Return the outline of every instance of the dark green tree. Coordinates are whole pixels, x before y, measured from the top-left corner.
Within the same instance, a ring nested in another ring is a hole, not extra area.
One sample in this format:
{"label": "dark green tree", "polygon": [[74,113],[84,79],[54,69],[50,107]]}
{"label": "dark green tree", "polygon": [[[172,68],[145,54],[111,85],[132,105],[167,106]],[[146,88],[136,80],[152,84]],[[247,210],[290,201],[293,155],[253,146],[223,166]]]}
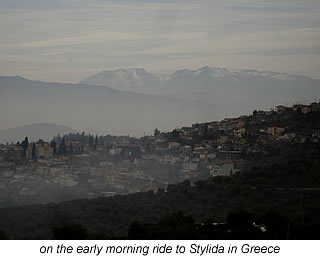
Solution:
{"label": "dark green tree", "polygon": [[157,127],[154,131],[154,135],[155,137],[160,135],[160,132]]}
{"label": "dark green tree", "polygon": [[86,141],[86,139],[85,132],[82,132],[81,134],[80,141],[83,147],[85,145]]}
{"label": "dark green tree", "polygon": [[288,235],[289,229],[289,222],[287,218],[281,215],[278,209],[272,209],[274,208],[270,209],[264,214],[263,219],[264,222],[266,226],[269,236],[269,238],[274,239],[286,239],[289,234]]}
{"label": "dark green tree", "polygon": [[53,238],[59,240],[81,240],[88,239],[88,236],[86,227],[80,224],[74,224],[70,225],[64,225],[60,227],[57,227],[53,229]]}
{"label": "dark green tree", "polygon": [[95,137],[94,148],[96,151],[96,149],[98,145],[98,136],[96,135]]}
{"label": "dark green tree", "polygon": [[21,145],[23,149],[23,153],[22,156],[25,157],[26,156],[26,152],[28,148],[29,144],[28,137],[25,137],[24,141],[22,141]]}
{"label": "dark green tree", "polygon": [[65,143],[65,139],[63,138],[58,150],[59,155],[65,155],[69,152],[67,152],[67,148]]}
{"label": "dark green tree", "polygon": [[229,213],[227,217],[227,224],[232,228],[238,229],[240,228],[244,228],[244,229],[252,226],[253,220],[254,219],[252,214],[246,210],[240,209],[236,211],[234,211]]}
{"label": "dark green tree", "polygon": [[203,139],[207,139],[208,135],[208,125],[207,124],[204,126]]}
{"label": "dark green tree", "polygon": [[53,155],[56,155],[57,152],[56,143],[53,139],[50,144],[50,145],[53,150]]}
{"label": "dark green tree", "polygon": [[0,231],[0,240],[7,240],[8,238],[8,237],[5,231],[1,230]]}
{"label": "dark green tree", "polygon": [[89,136],[89,147],[94,147],[94,137],[90,135]]}
{"label": "dark green tree", "polygon": [[32,145],[32,159],[35,160],[36,158],[36,146],[34,142]]}
{"label": "dark green tree", "polygon": [[72,154],[73,154],[73,146],[71,142],[69,148],[69,153]]}

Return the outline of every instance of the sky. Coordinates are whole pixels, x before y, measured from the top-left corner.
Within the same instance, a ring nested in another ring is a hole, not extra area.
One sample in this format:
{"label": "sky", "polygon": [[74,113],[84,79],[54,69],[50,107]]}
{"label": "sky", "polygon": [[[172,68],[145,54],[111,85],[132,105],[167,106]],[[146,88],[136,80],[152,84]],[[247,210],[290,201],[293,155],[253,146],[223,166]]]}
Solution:
{"label": "sky", "polygon": [[154,73],[170,73],[183,68],[195,69],[205,66],[239,69],[253,69],[292,73],[320,78],[320,0],[193,0],[167,1],[145,0],[0,0],[0,75],[18,75],[35,80],[63,82],[77,82],[103,70],[138,67]]}

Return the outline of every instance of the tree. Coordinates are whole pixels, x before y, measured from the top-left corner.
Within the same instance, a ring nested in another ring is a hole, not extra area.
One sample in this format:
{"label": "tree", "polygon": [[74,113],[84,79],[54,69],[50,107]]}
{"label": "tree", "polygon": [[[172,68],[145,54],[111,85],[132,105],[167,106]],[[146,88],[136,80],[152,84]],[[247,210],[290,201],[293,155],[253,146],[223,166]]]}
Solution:
{"label": "tree", "polygon": [[56,138],[57,142],[60,143],[61,143],[61,139],[62,139],[59,133],[58,132],[58,136]]}
{"label": "tree", "polygon": [[56,151],[57,153],[56,148],[56,143],[53,139],[50,144],[50,146],[53,150],[53,155],[56,155]]}
{"label": "tree", "polygon": [[67,148],[65,143],[65,139],[63,138],[61,143],[59,147],[58,153],[61,155],[66,155],[67,153]]}
{"label": "tree", "polygon": [[168,135],[168,140],[178,142],[179,140],[180,134],[178,130],[174,129],[171,133],[170,131]]}
{"label": "tree", "polygon": [[0,230],[0,240],[7,240],[8,238],[8,237],[5,231],[4,230]]}
{"label": "tree", "polygon": [[94,147],[94,137],[90,135],[89,136],[89,147]]}
{"label": "tree", "polygon": [[85,146],[86,140],[85,132],[82,132],[81,134],[80,141],[82,145],[83,148],[84,144]]}
{"label": "tree", "polygon": [[72,224],[70,225],[64,225],[60,227],[55,227],[53,230],[53,237],[54,239],[63,240],[81,240],[88,239],[88,236],[86,227],[80,224]]}
{"label": "tree", "polygon": [[270,238],[273,239],[286,239],[289,231],[288,229],[289,227],[288,225],[289,221],[286,217],[282,216],[278,210],[273,208],[267,211],[263,216],[263,220],[265,224]]}
{"label": "tree", "polygon": [[71,154],[73,154],[73,146],[71,142],[70,141],[69,152]]}
{"label": "tree", "polygon": [[33,143],[32,148],[32,159],[35,160],[36,158],[36,148],[35,143]]}
{"label": "tree", "polygon": [[154,131],[154,135],[155,137],[160,135],[160,132],[157,127]]}
{"label": "tree", "polygon": [[23,149],[23,155],[22,153],[23,157],[26,157],[26,152],[28,148],[29,144],[28,137],[25,137],[24,141],[22,141],[21,145]]}
{"label": "tree", "polygon": [[256,117],[258,113],[257,110],[254,110],[253,113],[253,117]]}
{"label": "tree", "polygon": [[249,212],[242,209],[238,209],[240,210],[234,211],[229,213],[227,217],[227,223],[231,228],[240,229],[238,228],[243,228],[245,229],[251,227],[253,222],[253,215]]}
{"label": "tree", "polygon": [[96,151],[96,149],[98,145],[98,137],[96,134],[95,139],[94,148]]}
{"label": "tree", "polygon": [[208,125],[206,124],[204,128],[203,137],[203,139],[207,139],[208,135]]}

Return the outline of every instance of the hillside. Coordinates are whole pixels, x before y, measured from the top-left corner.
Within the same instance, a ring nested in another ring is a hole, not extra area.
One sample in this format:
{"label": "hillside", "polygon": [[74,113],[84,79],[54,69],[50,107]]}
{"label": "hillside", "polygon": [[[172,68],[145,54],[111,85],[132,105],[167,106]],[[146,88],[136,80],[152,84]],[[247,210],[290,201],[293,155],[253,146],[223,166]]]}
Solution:
{"label": "hillside", "polygon": [[62,136],[70,133],[74,133],[79,132],[68,127],[60,125],[55,124],[43,123],[39,123],[33,124],[14,128],[6,129],[0,129],[0,143],[13,142],[15,143],[22,140],[27,136],[29,139],[29,141],[37,141],[38,139],[42,139],[46,141],[50,141],[55,136],[59,134]]}
{"label": "hillside", "polygon": [[[56,139],[56,154],[37,154],[37,149],[50,151],[52,144],[40,142],[36,143],[35,154],[26,158],[23,154],[24,145],[1,145],[1,204],[4,208],[0,209],[0,236],[16,239],[84,238],[97,239],[119,238],[186,239],[244,239],[304,239],[319,238],[320,200],[320,103],[315,102],[308,105],[298,104],[291,107],[279,106],[273,111],[253,111],[252,115],[196,124],[168,132],[154,131],[154,135],[137,138],[125,136],[94,136],[83,133],[71,134]],[[30,205],[36,202],[48,204],[12,207],[12,205]],[[62,154],[62,143],[65,149]]]}
{"label": "hillside", "polygon": [[2,129],[15,127],[40,122],[46,122],[54,124],[66,125],[74,129],[93,133],[104,134],[130,135],[141,136],[145,133],[151,133],[156,128],[170,130],[175,127],[186,125],[198,120],[202,121],[209,117],[213,117],[210,113],[215,110],[215,106],[193,101],[186,101],[182,99],[153,95],[141,94],[125,91],[121,91],[105,87],[80,84],[74,84],[52,83],[28,80],[20,77],[0,77],[0,111],[1,125]]}
{"label": "hillside", "polygon": [[248,113],[255,109],[263,109],[275,106],[281,104],[312,101],[315,96],[319,96],[320,92],[319,85],[320,81],[303,76],[267,71],[260,71],[251,69],[243,70],[220,68],[203,67],[196,70],[182,69],[170,74],[155,74],[148,72],[141,68],[125,69],[121,69],[113,71],[103,71],[99,73],[81,81],[81,83],[96,85],[107,86],[114,89],[123,90],[129,90],[133,92],[153,94],[187,99],[210,103],[215,105],[216,110],[214,111],[215,117],[228,115],[237,116]]}
{"label": "hillside", "polygon": [[[151,192],[143,192],[130,195],[105,198],[78,200],[56,204],[39,205],[0,209],[0,230],[10,238],[18,239],[47,239],[54,238],[56,229],[70,229],[65,236],[72,235],[79,230],[85,230],[86,238],[108,238],[127,237],[129,229],[131,223],[157,223],[162,219],[171,214],[180,210],[185,214],[191,216],[195,223],[220,222],[225,222],[230,212],[236,212],[240,209],[250,213],[256,223],[267,224],[268,232],[261,237],[282,239],[286,238],[288,221],[291,225],[290,238],[309,238],[317,237],[317,231],[320,225],[320,194],[319,190],[320,184],[319,172],[320,168],[319,145],[313,145],[309,146],[299,145],[291,148],[290,160],[284,160],[269,166],[254,168],[249,171],[237,174],[232,177],[216,177],[203,181],[199,181],[191,185],[189,181],[174,185],[169,185],[167,191],[159,189],[157,193]],[[207,234],[208,238],[231,238],[225,233],[218,235],[213,231]],[[145,238],[149,237],[146,232]]]}

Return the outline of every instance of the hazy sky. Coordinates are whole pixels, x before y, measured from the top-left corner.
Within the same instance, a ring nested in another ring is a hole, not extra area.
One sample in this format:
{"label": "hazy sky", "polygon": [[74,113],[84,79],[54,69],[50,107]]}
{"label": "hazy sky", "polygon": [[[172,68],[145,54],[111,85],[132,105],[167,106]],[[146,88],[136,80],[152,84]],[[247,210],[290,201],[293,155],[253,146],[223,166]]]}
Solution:
{"label": "hazy sky", "polygon": [[76,82],[102,70],[135,67],[142,67],[151,72],[162,73],[172,72],[178,69],[187,68],[194,69],[204,66],[211,66],[231,68],[250,68],[302,74],[320,78],[320,0],[314,0],[189,0],[173,1],[119,0],[115,1],[101,0],[0,0],[0,75],[21,75],[27,78],[47,81]]}

